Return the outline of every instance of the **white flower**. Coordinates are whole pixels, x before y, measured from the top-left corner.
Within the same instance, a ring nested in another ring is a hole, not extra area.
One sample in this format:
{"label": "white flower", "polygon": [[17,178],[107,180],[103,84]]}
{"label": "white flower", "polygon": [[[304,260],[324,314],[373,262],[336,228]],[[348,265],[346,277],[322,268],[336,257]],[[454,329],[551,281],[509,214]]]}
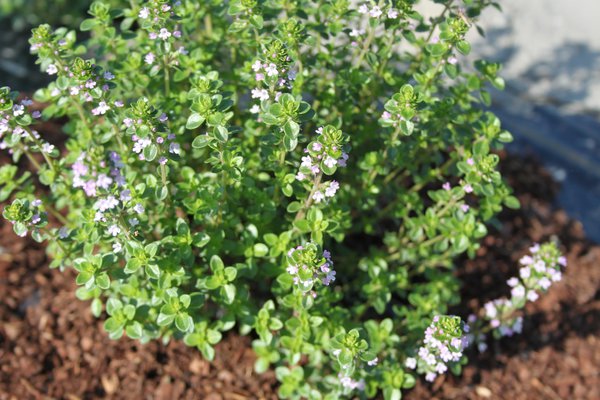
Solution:
{"label": "white flower", "polygon": [[42,152],[49,154],[54,150],[55,146],[47,142],[42,145]]}
{"label": "white flower", "polygon": [[313,195],[312,197],[315,202],[316,203],[320,203],[325,197],[322,192],[318,191],[316,191]]}
{"label": "white flower", "polygon": [[113,244],[112,248],[114,253],[119,253],[122,249],[122,244],[117,242]]}
{"label": "white flower", "polygon": [[330,185],[328,187],[325,191],[325,196],[328,197],[333,197],[339,188],[339,183],[336,181],[331,181]]}
{"label": "white flower", "polygon": [[167,40],[172,34],[165,28],[161,28],[159,33],[158,36],[160,38],[163,40]]}
{"label": "white flower", "polygon": [[301,166],[309,168],[312,166],[312,160],[310,156],[303,156],[302,158],[302,162]]}
{"label": "white flower", "polygon": [[256,114],[260,112],[260,107],[256,104],[252,106],[249,111],[250,111],[250,113]]}
{"label": "white flower", "polygon": [[268,76],[273,76],[278,75],[278,71],[276,65],[272,63],[270,63],[265,69],[266,72]]}
{"label": "white flower", "polygon": [[104,115],[110,108],[106,102],[102,101],[101,101],[97,107],[93,109],[92,110],[92,114],[97,115]]}
{"label": "white flower", "polygon": [[539,297],[539,295],[534,291],[529,291],[527,294],[527,299],[532,302],[535,302]]}
{"label": "white flower", "polygon": [[405,364],[407,368],[412,369],[416,368],[417,364],[417,360],[415,358],[411,357],[410,357],[406,359]]}
{"label": "white flower", "polygon": [[366,4],[362,4],[358,9],[358,12],[361,14],[365,14],[369,12],[369,10]]}
{"label": "white flower", "polygon": [[25,112],[25,107],[22,105],[14,105],[13,108],[13,114],[16,118],[17,117],[24,114]]}
{"label": "white flower", "polygon": [[117,236],[121,231],[121,230],[117,225],[113,224],[108,229],[108,233],[113,236]]}
{"label": "white flower", "polygon": [[147,56],[144,57],[144,61],[148,64],[150,65],[154,63],[155,59],[155,55],[151,52],[145,55]]}
{"label": "white flower", "polygon": [[265,89],[253,89],[251,92],[252,99],[253,98],[257,98],[261,100],[268,100],[269,98],[269,94],[267,90]]}
{"label": "white flower", "polygon": [[133,209],[137,214],[141,214],[144,213],[145,210],[142,204],[138,203],[133,207]]}
{"label": "white flower", "polygon": [[352,29],[350,33],[349,34],[350,37],[357,37],[363,35],[365,32],[365,30],[361,29]]}
{"label": "white flower", "polygon": [[254,72],[258,72],[262,67],[262,65],[260,61],[258,60],[256,60],[252,65],[251,67]]}
{"label": "white flower", "polygon": [[382,11],[379,6],[374,6],[369,13],[369,15],[373,18],[378,18],[382,15]]}
{"label": "white flower", "polygon": [[324,164],[330,168],[333,168],[336,164],[337,166],[337,160],[331,157],[327,157],[324,162]]}
{"label": "white flower", "polygon": [[138,15],[138,17],[144,19],[148,18],[150,13],[149,14],[149,9],[147,7],[143,7],[140,11]]}
{"label": "white flower", "polygon": [[394,9],[390,9],[387,14],[387,17],[390,19],[396,19],[398,16],[398,11]]}
{"label": "white flower", "polygon": [[57,73],[58,72],[58,68],[53,64],[51,64],[47,67],[46,71],[49,75],[53,75]]}
{"label": "white flower", "polygon": [[169,146],[169,152],[175,154],[180,155],[180,148],[181,150],[179,143],[171,142]]}

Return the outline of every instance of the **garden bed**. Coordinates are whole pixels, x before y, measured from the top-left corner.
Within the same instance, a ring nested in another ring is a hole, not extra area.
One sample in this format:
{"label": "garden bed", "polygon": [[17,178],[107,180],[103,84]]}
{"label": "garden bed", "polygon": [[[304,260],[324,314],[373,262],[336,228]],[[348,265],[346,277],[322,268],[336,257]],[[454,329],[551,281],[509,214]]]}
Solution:
{"label": "garden bed", "polygon": [[[88,304],[75,299],[74,273],[48,269],[43,247],[29,239],[18,239],[4,219],[0,223],[0,379],[0,399],[76,399],[117,398],[148,399],[277,399],[274,373],[257,375],[252,372],[254,360],[249,338],[231,334],[218,345],[215,361],[211,364],[203,360],[199,352],[179,342],[172,342],[165,346],[155,342],[144,345],[129,339],[110,341],[102,328],[102,323],[92,316]],[[504,157],[502,169],[521,201],[522,210],[505,212],[501,215],[502,227],[486,237],[476,259],[460,263],[459,274],[465,284],[462,291],[463,303],[455,312],[464,316],[487,301],[507,292],[506,279],[515,273],[518,259],[533,241],[541,241],[557,234],[570,262],[563,279],[535,303],[528,305],[523,334],[491,344],[484,354],[469,353],[470,362],[459,379],[445,375],[432,385],[421,383],[404,398],[417,399],[431,398],[458,399],[484,398],[503,399],[600,399],[600,340],[596,337],[600,325],[600,247],[586,240],[580,223],[569,219],[563,211],[552,209],[557,188],[548,174],[537,163],[519,158]]]}

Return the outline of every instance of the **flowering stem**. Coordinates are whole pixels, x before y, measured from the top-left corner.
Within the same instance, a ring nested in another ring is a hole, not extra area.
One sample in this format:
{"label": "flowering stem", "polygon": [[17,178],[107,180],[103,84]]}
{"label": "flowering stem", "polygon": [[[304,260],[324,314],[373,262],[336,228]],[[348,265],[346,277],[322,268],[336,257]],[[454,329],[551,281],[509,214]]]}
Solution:
{"label": "flowering stem", "polygon": [[58,220],[61,224],[66,225],[68,222],[66,218],[51,206],[46,204],[44,204],[44,208]]}
{"label": "flowering stem", "polygon": [[170,74],[168,66],[168,58],[167,54],[165,54],[163,59],[164,69],[164,82],[165,94],[166,98],[168,98],[170,94]]}
{"label": "flowering stem", "polygon": [[[400,126],[398,123],[398,125],[392,134],[391,138],[390,139],[390,144],[393,144],[396,140],[400,132]],[[369,176],[367,180],[364,181],[365,185],[373,181],[377,175],[378,173],[377,169],[374,168]],[[383,165],[387,161],[388,155],[388,151],[385,151],[383,155],[382,163]]]}
{"label": "flowering stem", "polygon": [[[428,35],[425,39],[425,43],[429,43],[438,25],[440,24],[451,7],[453,0],[450,0],[445,6],[443,10],[436,20],[432,25],[429,31]],[[408,74],[411,75],[415,72],[422,60],[425,50],[425,46],[422,46],[421,50],[415,59],[413,64],[408,68]]]}
{"label": "flowering stem", "polygon": [[356,67],[360,67],[363,61],[364,57],[365,57],[374,38],[375,33],[374,29],[369,26],[369,32],[367,37],[364,43],[356,63],[355,65]]}
{"label": "flowering stem", "polygon": [[23,145],[23,149],[22,149],[24,153],[32,164],[33,164],[35,168],[39,171],[41,170],[41,165],[35,159],[31,154],[30,152],[26,150],[24,146]]}
{"label": "flowering stem", "polygon": [[166,167],[164,164],[160,164],[161,178],[162,183],[166,188],[167,184]]}
{"label": "flowering stem", "polygon": [[[68,254],[67,250],[63,246],[59,239],[53,235],[52,234],[48,229],[44,227],[45,228],[39,228],[42,232],[46,233],[49,237],[53,239],[53,242],[57,244],[65,254]],[[47,207],[46,207],[49,211],[51,209]]]}
{"label": "flowering stem", "polygon": [[42,146],[39,140],[33,134],[29,129],[25,129],[29,136],[36,145],[40,151],[49,167],[52,171],[52,172],[56,172],[56,171],[53,164],[51,159],[48,156],[42,149]]}
{"label": "flowering stem", "polygon": [[309,209],[313,202],[313,196],[316,191],[318,188],[322,178],[323,172],[322,174],[322,170],[316,177],[314,181],[313,186],[302,208],[297,214],[294,220],[294,222],[295,222],[302,219],[305,215],[307,210]]}

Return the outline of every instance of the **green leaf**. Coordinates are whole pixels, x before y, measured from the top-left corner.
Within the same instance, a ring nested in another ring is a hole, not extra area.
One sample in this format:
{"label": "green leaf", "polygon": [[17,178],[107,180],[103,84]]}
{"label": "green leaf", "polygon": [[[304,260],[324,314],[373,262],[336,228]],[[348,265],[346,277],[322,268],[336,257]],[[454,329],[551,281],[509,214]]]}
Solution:
{"label": "green leaf", "polygon": [[232,282],[236,278],[237,274],[237,269],[234,267],[226,267],[224,270],[224,274],[226,279],[228,282]]}
{"label": "green leaf", "polygon": [[205,120],[205,118],[199,114],[195,113],[192,113],[188,118],[186,124],[186,129],[191,130],[195,129],[201,125]]}
{"label": "green leaf", "polygon": [[216,344],[220,342],[222,338],[222,334],[218,331],[213,329],[208,329],[206,333],[206,339],[208,343],[212,344]]}
{"label": "green leaf", "polygon": [[260,15],[255,15],[257,14],[253,15],[249,18],[249,22],[256,28],[258,29],[262,29],[263,25],[263,17]]}
{"label": "green leaf", "polygon": [[136,272],[142,265],[141,261],[136,258],[132,258],[128,260],[124,269],[124,272],[130,274]]}
{"label": "green leaf", "polygon": [[157,321],[156,321],[159,326],[167,326],[171,324],[175,318],[175,315],[169,314],[171,315],[160,313],[158,316]]}
{"label": "green leaf", "polygon": [[396,388],[386,387],[385,387],[383,391],[383,394],[384,400],[401,400],[402,396],[400,390]]}
{"label": "green leaf", "polygon": [[300,202],[296,201],[292,202],[287,206],[287,212],[293,213],[297,213],[302,207],[302,205]]}
{"label": "green leaf", "polygon": [[160,269],[158,265],[154,263],[150,263],[145,266],[145,273],[149,278],[154,279],[159,279],[160,277]]}
{"label": "green leaf", "polygon": [[214,359],[215,351],[213,347],[212,346],[205,342],[198,346],[202,354],[208,361],[212,361]]}
{"label": "green leaf", "polygon": [[518,199],[514,196],[509,196],[504,199],[504,203],[506,206],[507,207],[513,209],[519,209],[520,207],[520,203]]}
{"label": "green leaf", "polygon": [[234,301],[236,293],[236,289],[235,285],[231,284],[226,284],[228,285],[223,286],[223,290],[226,304],[230,304]]}
{"label": "green leaf", "polygon": [[298,143],[297,137],[292,137],[285,135],[283,139],[284,148],[289,152],[293,151],[296,147]]}
{"label": "green leaf", "polygon": [[104,324],[104,328],[107,332],[111,332],[111,333],[119,331],[123,329],[124,324],[116,320],[115,318],[111,317],[106,320]]}
{"label": "green leaf", "polygon": [[268,254],[269,250],[267,246],[265,244],[261,243],[256,243],[253,247],[253,252],[255,257],[263,257]]}
{"label": "green leaf", "polygon": [[297,138],[299,131],[299,124],[290,119],[284,124],[283,129],[285,136],[289,136],[291,138]]}
{"label": "green leaf", "polygon": [[262,357],[257,359],[254,365],[254,367],[255,371],[259,374],[261,374],[267,371],[270,365],[269,359],[265,358]]}
{"label": "green leaf", "polygon": [[213,255],[210,260],[210,267],[213,272],[224,269],[224,265],[222,260],[221,259],[218,255]]}
{"label": "green leaf", "polygon": [[140,339],[143,335],[143,328],[142,326],[139,322],[135,321],[134,322],[130,324],[125,328],[126,334],[129,338],[134,339]]}
{"label": "green leaf", "polygon": [[226,142],[228,139],[228,131],[226,127],[220,125],[215,127],[214,134],[217,140],[218,140],[222,142]]}
{"label": "green leaf", "polygon": [[98,20],[94,18],[90,18],[90,19],[84,19],[80,25],[80,30],[86,32],[84,31],[89,31],[93,29],[95,26],[99,24],[99,22]]}
{"label": "green leaf", "polygon": [[471,45],[466,41],[464,40],[460,40],[456,45],[457,50],[461,53],[465,55],[467,55],[469,54],[471,49]]}
{"label": "green leaf", "polygon": [[95,277],[95,281],[96,285],[100,288],[105,290],[109,288],[110,286],[110,279],[107,274],[108,273],[104,272]]}
{"label": "green leaf", "polygon": [[101,315],[102,311],[102,301],[98,298],[94,298],[91,304],[91,311],[93,315],[97,318]]}
{"label": "green leaf", "polygon": [[198,135],[192,142],[192,147],[195,148],[203,148],[207,146],[210,142],[210,137],[206,135]]}
{"label": "green leaf", "polygon": [[175,324],[176,328],[182,332],[190,332],[193,327],[193,321],[191,317],[186,313],[181,312],[176,315],[175,320]]}
{"label": "green leaf", "polygon": [[144,159],[147,161],[153,161],[156,157],[158,153],[158,149],[156,145],[154,144],[150,144],[149,146],[145,147],[143,151]]}

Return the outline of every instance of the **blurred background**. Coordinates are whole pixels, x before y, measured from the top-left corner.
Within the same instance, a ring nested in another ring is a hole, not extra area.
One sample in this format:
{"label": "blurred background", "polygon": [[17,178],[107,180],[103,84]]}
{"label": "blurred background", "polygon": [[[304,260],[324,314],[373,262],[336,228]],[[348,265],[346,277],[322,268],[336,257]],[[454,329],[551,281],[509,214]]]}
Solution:
{"label": "blurred background", "polygon": [[[503,12],[490,7],[477,23],[486,31],[483,38],[473,29],[469,39],[474,43],[470,59],[482,58],[503,63],[501,74],[507,83],[504,92],[493,91],[493,111],[499,115],[505,127],[515,135],[516,140],[508,149],[526,156],[541,159],[562,187],[557,202],[573,217],[583,222],[585,231],[590,239],[600,243],[600,22],[600,0],[500,0]],[[64,25],[75,29],[84,17],[91,0],[0,0],[0,86],[9,85],[15,89],[30,93],[47,82],[48,77],[40,72],[29,53],[28,37],[31,27],[43,22],[56,26]],[[440,6],[429,0],[419,3],[419,9],[430,15],[438,14]]]}

